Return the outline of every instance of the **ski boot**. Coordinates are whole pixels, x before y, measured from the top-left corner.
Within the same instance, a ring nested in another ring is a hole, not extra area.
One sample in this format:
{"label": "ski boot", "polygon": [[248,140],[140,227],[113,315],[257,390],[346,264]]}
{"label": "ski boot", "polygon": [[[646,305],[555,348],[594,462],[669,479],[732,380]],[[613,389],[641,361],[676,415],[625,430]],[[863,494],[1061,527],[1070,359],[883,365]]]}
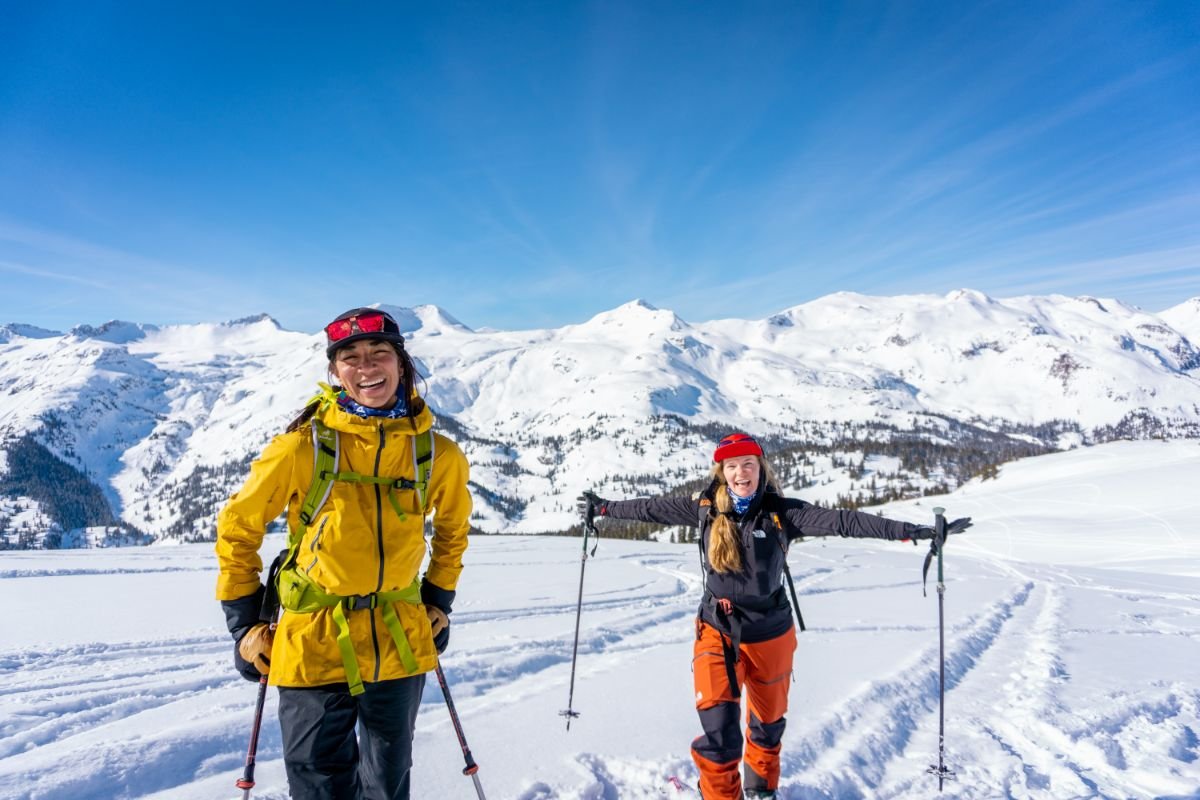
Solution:
{"label": "ski boot", "polygon": [[743,792],[744,800],[776,800],[776,792],[772,790],[748,789]]}

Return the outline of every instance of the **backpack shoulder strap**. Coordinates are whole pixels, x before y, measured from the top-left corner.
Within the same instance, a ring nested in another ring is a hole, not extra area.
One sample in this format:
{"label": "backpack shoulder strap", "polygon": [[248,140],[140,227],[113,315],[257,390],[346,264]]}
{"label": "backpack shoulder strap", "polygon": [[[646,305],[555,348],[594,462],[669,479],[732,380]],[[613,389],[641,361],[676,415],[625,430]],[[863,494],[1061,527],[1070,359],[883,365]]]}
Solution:
{"label": "backpack shoulder strap", "polygon": [[432,474],[435,453],[434,436],[432,428],[413,437],[413,448],[415,487],[423,512],[427,515],[430,511],[429,502],[429,487]]}
{"label": "backpack shoulder strap", "polygon": [[704,547],[703,535],[704,525],[713,507],[712,502],[708,497],[698,496],[697,546],[698,545],[701,568],[703,574],[707,575],[710,571],[706,553]]}
{"label": "backpack shoulder strap", "polygon": [[[783,557],[783,573],[790,591],[791,603],[801,632],[806,631],[806,626],[798,602],[793,579],[787,561],[789,546],[784,527],[777,512],[773,510],[770,514],[778,533],[778,539]],[[804,537],[798,537],[802,542]]]}
{"label": "backpack shoulder strap", "polygon": [[295,542],[289,541],[289,546],[299,545],[299,540],[328,498],[332,488],[333,481],[338,471],[340,459],[340,441],[337,431],[331,429],[315,418],[312,421],[313,456],[313,472],[312,479],[299,513],[300,525],[292,534]]}

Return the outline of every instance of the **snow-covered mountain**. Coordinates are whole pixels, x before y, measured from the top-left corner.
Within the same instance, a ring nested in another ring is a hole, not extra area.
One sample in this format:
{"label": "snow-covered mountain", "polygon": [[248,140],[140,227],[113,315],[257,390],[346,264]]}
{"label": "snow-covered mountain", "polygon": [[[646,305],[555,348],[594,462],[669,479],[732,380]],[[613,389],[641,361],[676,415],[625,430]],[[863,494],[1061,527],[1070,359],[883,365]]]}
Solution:
{"label": "snow-covered mountain", "polygon": [[1194,297],[1178,305],[1159,313],[1160,317],[1176,330],[1194,343],[1200,342],[1200,297]]}
{"label": "snow-covered mountain", "polygon": [[[1199,297],[1156,316],[1112,299],[1056,296],[995,299],[969,289],[944,295],[873,297],[839,292],[760,320],[725,319],[693,324],[638,300],[563,328],[519,331],[472,330],[437,306],[383,307],[397,317],[426,380],[423,390],[447,432],[462,443],[472,464],[477,526],[485,531],[559,531],[574,523],[573,498],[585,485],[621,494],[638,478],[662,490],[702,474],[716,433],[740,427],[768,437],[779,445],[830,439],[835,431],[945,429],[954,421],[1063,446],[1130,435],[1200,436],[1200,308]],[[209,536],[216,507],[242,481],[248,461],[285,425],[325,376],[322,335],[286,331],[266,315],[227,323],[159,327],[120,322],[56,333],[13,324],[0,327],[0,442],[27,435],[95,481],[123,520],[155,535]]]}

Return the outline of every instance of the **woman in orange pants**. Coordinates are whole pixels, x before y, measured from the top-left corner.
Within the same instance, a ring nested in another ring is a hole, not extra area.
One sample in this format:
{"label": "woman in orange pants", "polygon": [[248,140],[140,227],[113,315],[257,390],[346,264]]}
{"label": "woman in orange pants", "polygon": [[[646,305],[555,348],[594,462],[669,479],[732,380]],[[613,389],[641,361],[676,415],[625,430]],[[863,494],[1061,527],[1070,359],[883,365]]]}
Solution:
{"label": "woman in orange pants", "polygon": [[[711,484],[696,497],[656,497],[612,502],[587,491],[580,497],[580,511],[613,518],[698,527],[705,588],[696,623],[693,665],[696,705],[704,733],[692,742],[692,756],[699,770],[701,795],[707,800],[774,799],[779,779],[781,746],[796,637],[791,611],[782,579],[789,542],[798,537],[839,535],[893,540],[932,538],[933,529],[858,512],[822,509],[800,500],[784,498],[758,441],[745,433],[736,433],[722,439],[714,452]],[[970,526],[969,517],[951,522],[946,531],[957,534]],[[745,737],[740,728],[740,702],[743,688],[747,701]]]}

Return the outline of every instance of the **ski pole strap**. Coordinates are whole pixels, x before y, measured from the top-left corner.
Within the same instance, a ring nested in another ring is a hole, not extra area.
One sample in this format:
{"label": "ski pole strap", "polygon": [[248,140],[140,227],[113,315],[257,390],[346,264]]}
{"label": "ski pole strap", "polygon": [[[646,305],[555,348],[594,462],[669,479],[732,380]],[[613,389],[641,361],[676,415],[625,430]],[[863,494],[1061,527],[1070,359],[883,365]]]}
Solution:
{"label": "ski pole strap", "polygon": [[923,564],[922,573],[923,578],[922,581],[923,596],[927,596],[926,585],[927,587],[927,577],[933,557],[938,554],[939,548],[936,536],[931,542],[930,550],[926,554]]}
{"label": "ski pole strap", "polygon": [[592,549],[590,555],[594,557],[598,548],[599,532],[594,520],[594,512],[591,506],[589,505],[585,519],[585,523],[583,535],[583,560],[586,560],[588,556],[587,548],[589,535],[593,538]]}
{"label": "ski pole strap", "polygon": [[277,614],[280,606],[278,590],[278,576],[289,555],[289,549],[283,549],[275,558],[269,568],[268,575],[258,621],[272,623],[276,620]]}

